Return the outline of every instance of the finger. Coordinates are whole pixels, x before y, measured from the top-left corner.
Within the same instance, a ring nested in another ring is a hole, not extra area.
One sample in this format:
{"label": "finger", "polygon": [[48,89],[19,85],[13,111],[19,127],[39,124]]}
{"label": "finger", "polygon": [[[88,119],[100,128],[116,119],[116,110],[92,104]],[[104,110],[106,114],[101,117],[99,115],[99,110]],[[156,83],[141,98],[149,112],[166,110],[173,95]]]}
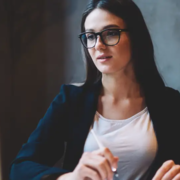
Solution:
{"label": "finger", "polygon": [[94,170],[85,166],[86,165],[81,165],[79,168],[79,172],[81,172],[80,175],[80,179],[87,179],[92,180],[90,179],[97,180],[102,180],[100,176],[97,171]]}
{"label": "finger", "polygon": [[170,160],[168,161],[167,161],[164,163],[163,164],[156,173],[153,179],[154,180],[161,180],[166,173],[174,166],[174,161]]}
{"label": "finger", "polygon": [[180,173],[176,175],[173,179],[174,180],[180,180]]}
{"label": "finger", "polygon": [[113,155],[109,149],[110,148],[105,148],[107,147],[103,148],[102,148],[98,150],[91,152],[102,156],[103,156],[107,159],[111,166],[112,167],[116,169],[117,169],[117,163],[119,159],[118,157],[113,156]]}
{"label": "finger", "polygon": [[163,180],[172,180],[179,172],[180,174],[180,165],[174,165],[165,175],[163,178]]}
{"label": "finger", "polygon": [[98,172],[100,176],[103,179],[101,180],[108,179],[112,179],[113,175],[112,170],[111,172],[111,167],[106,158],[99,155],[94,154],[90,154],[92,155],[89,155],[88,160],[84,158],[84,160],[80,163],[82,163],[86,166]]}
{"label": "finger", "polygon": [[[95,161],[96,163],[97,161],[97,166],[99,171],[101,171],[101,167],[106,169],[106,176],[108,179],[112,179],[113,178],[113,174],[112,169],[110,164],[106,158],[99,155],[94,155],[93,153],[93,158]],[[104,180],[104,177],[103,178]]]}

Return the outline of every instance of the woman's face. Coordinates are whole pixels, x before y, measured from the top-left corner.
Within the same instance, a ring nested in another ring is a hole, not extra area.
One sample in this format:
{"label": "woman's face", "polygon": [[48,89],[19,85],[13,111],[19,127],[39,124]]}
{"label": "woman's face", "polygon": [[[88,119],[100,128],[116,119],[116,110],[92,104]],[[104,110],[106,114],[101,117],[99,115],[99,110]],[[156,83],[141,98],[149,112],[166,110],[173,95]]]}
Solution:
{"label": "woman's face", "polygon": [[[109,74],[116,73],[119,71],[125,70],[125,69],[129,63],[131,58],[131,47],[128,32],[122,32],[120,38],[119,42],[117,45],[111,46],[107,46],[103,44],[100,37],[98,35],[96,44],[94,48],[88,49],[88,51],[95,65],[100,72],[104,74]],[[84,26],[85,26],[85,31],[88,31],[99,32],[105,29],[124,29],[127,27],[126,26],[123,20],[115,15],[114,15],[107,11],[100,9],[95,9],[86,18]],[[102,58],[104,57],[110,57],[108,58]]]}

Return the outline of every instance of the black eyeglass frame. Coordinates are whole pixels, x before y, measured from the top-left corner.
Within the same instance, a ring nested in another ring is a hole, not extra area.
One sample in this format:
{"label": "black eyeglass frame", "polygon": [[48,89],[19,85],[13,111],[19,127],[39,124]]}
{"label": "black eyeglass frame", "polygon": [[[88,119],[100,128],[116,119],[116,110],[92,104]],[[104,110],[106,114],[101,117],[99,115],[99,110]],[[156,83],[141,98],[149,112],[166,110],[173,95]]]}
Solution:
{"label": "black eyeglass frame", "polygon": [[[120,36],[121,32],[126,32],[129,30],[127,29],[105,29],[100,32],[97,32],[97,33],[90,31],[92,32],[88,31],[90,32],[84,32],[78,35],[78,37],[79,37],[81,42],[85,48],[89,49],[94,48],[97,42],[97,36],[99,35],[101,39],[101,41],[102,41],[104,45],[109,46],[113,46],[118,44],[120,39]],[[112,45],[109,45],[105,43],[103,37],[102,38],[102,34],[105,30],[106,32],[108,30],[115,30],[119,31],[119,39],[117,43]],[[93,47],[89,47],[89,48],[84,44],[82,38],[81,37],[85,34],[87,33],[90,33],[95,35],[96,41],[94,46]]]}

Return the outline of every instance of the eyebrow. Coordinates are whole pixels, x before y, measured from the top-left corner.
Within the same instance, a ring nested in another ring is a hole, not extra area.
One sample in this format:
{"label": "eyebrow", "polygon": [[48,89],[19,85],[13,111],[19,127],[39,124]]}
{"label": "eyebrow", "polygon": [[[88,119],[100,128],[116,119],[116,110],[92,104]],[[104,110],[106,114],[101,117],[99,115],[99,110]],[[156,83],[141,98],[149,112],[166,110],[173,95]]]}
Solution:
{"label": "eyebrow", "polygon": [[[119,26],[117,25],[111,24],[113,25],[108,25],[103,27],[102,30],[105,29],[111,28],[116,27],[114,28],[119,28]],[[94,31],[94,29],[87,29],[84,31]]]}

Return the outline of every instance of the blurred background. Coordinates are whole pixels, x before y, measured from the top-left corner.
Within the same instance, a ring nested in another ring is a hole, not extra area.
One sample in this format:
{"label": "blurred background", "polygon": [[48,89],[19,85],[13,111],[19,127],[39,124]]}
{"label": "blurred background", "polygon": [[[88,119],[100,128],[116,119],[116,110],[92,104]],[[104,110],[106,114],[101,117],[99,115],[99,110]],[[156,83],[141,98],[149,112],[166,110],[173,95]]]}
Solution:
{"label": "blurred background", "polygon": [[[0,144],[0,175],[3,180],[7,180],[10,162],[13,160],[20,149],[22,144],[26,142],[28,137],[44,114],[63,83],[67,83],[82,82],[85,78],[85,67],[81,55],[81,46],[78,37],[80,30],[80,25],[81,15],[88,0],[29,0],[25,1],[21,0],[0,0],[0,7],[0,77]],[[134,0],[140,8],[146,21],[152,37],[154,45],[156,59],[159,70],[163,77],[167,86],[169,86],[180,91],[180,0]]]}

